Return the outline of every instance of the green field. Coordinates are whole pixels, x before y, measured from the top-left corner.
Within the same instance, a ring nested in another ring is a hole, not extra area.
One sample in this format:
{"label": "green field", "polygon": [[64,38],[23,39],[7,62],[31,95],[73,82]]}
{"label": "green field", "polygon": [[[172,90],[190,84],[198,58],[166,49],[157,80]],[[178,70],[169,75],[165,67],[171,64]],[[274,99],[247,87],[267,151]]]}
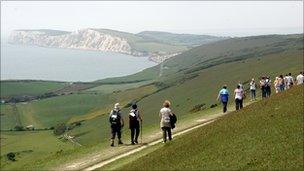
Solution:
{"label": "green field", "polygon": [[[62,150],[69,150],[76,149],[76,146],[70,142],[64,141],[59,139],[53,135],[52,131],[40,131],[38,132],[1,132],[1,169],[10,170],[21,170],[25,169],[24,166],[31,167],[34,165],[38,165],[39,163],[35,161],[43,162],[47,161],[49,156],[60,156]],[[13,151],[16,155],[16,161],[14,162],[7,160],[6,154]]]}
{"label": "green field", "polygon": [[57,82],[39,81],[1,81],[1,97],[13,96],[20,95],[39,95],[48,92],[52,91],[57,90],[64,87],[66,84],[62,82]]}
{"label": "green field", "polygon": [[[211,104],[220,104],[216,99],[219,90],[223,84],[228,84],[228,90],[232,93],[239,80],[243,82],[248,89],[248,81],[253,77],[257,79],[264,74],[273,78],[280,74],[292,73],[297,74],[303,67],[303,37],[299,35],[289,35],[283,36],[271,35],[263,36],[230,39],[200,46],[168,60],[164,64],[156,66],[130,76],[106,79],[94,82],[95,87],[89,89],[76,91],[70,94],[23,103],[11,104],[1,104],[1,130],[8,130],[19,124],[24,126],[33,125],[37,128],[49,128],[61,123],[69,124],[81,120],[81,126],[67,132],[71,135],[75,136],[75,140],[84,147],[77,147],[69,142],[59,140],[49,131],[39,131],[34,133],[9,131],[1,133],[1,149],[1,154],[3,161],[7,152],[15,147],[8,142],[18,140],[18,151],[27,150],[33,147],[27,142],[23,141],[28,134],[32,135],[32,139],[42,146],[43,137],[49,136],[48,151],[34,152],[26,154],[36,165],[29,164],[27,159],[21,158],[17,161],[1,165],[2,169],[12,168],[19,169],[24,167],[35,170],[39,167],[48,168],[65,162],[86,154],[97,151],[108,145],[109,131],[107,115],[115,103],[119,102],[122,106],[125,120],[129,111],[128,103],[136,100],[144,118],[144,129],[150,131],[158,131],[159,123],[158,113],[165,99],[172,100],[172,109],[180,119],[188,119],[197,114],[190,112],[196,105],[204,104],[205,109],[199,112],[211,114],[218,111],[220,107],[210,109]],[[37,85],[37,81],[24,82],[25,86],[18,84],[16,93],[9,87],[11,95],[22,95],[28,93],[43,93],[63,87],[65,83],[58,83],[52,87],[39,84],[37,88],[28,85]],[[57,156],[54,152],[58,151],[58,144],[65,146],[64,155]],[[127,142],[130,132],[125,131],[124,136]],[[46,160],[35,158],[40,155],[44,156]],[[1,91],[5,91],[2,86],[6,82],[1,82]],[[163,67],[162,76],[158,74]],[[234,105],[231,99],[229,105]],[[235,110],[230,106],[229,111]],[[2,147],[3,143],[8,144]]]}
{"label": "green field", "polygon": [[[131,156],[128,163],[119,167],[120,163],[127,163],[125,162],[115,161],[116,165],[112,164],[111,166],[119,170],[211,170],[270,170],[300,170],[304,167],[303,162],[303,107],[303,87],[301,86],[274,96],[266,100],[260,101],[241,110],[230,114],[213,123],[176,138],[171,143],[158,145],[149,150],[152,152],[136,158]],[[110,166],[101,169],[110,169]]]}

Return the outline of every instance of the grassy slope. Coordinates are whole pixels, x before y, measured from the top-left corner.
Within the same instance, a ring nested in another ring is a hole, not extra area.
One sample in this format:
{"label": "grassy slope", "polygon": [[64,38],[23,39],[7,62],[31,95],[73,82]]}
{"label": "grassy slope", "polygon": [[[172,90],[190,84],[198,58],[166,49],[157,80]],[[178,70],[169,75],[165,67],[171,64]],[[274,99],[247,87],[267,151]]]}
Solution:
{"label": "grassy slope", "polygon": [[[221,64],[217,66],[201,70],[197,73],[199,76],[191,80],[184,82],[179,81],[178,84],[154,94],[142,100],[139,105],[144,115],[145,123],[145,127],[150,127],[154,125],[158,125],[158,119],[157,114],[163,100],[167,98],[173,101],[173,108],[180,117],[187,117],[189,111],[194,105],[202,103],[213,104],[215,100],[218,90],[223,83],[227,83],[230,89],[240,79],[245,81],[252,77],[256,77],[266,73],[272,76],[282,73],[290,72],[294,73],[299,71],[302,67],[302,57],[303,49],[298,50],[294,49],[275,54],[261,56],[260,59],[254,58],[225,64]],[[88,119],[82,126],[72,131],[77,138],[77,140],[85,145],[93,146],[102,143],[107,143],[109,133],[108,130],[104,131],[107,126],[107,116],[98,116],[107,113],[114,103],[118,101],[122,104],[126,104],[135,98],[139,98],[147,94],[151,94],[157,90],[155,86],[145,86],[138,89],[134,89],[108,95],[92,92],[83,92],[83,93],[46,99],[28,104],[19,104],[18,107],[21,115],[22,121],[25,125],[33,123],[34,119],[34,124],[48,127],[60,122],[71,122],[77,120]],[[158,74],[158,66],[135,75],[132,79],[137,80],[147,79],[148,76],[152,82]],[[184,58],[196,58],[194,61],[201,58],[192,53]],[[126,81],[130,81],[129,77],[124,77],[124,79],[116,78],[116,80],[121,82]],[[190,63],[183,62],[183,68]],[[247,68],[257,68],[256,70]],[[109,82],[114,81],[109,78]],[[11,111],[8,107],[7,111]],[[123,113],[127,113],[126,109]],[[198,50],[198,55],[201,53]],[[176,74],[178,76],[183,76]]]}
{"label": "grassy slope", "polygon": [[142,81],[140,82],[129,83],[121,84],[106,84],[102,85],[89,89],[86,90],[86,92],[105,93],[104,94],[112,93],[116,91],[124,91],[128,89],[136,88],[140,86],[141,86],[145,85],[153,82],[149,81]]}
{"label": "grassy slope", "polygon": [[[191,116],[188,112],[195,104],[204,103],[214,103],[218,89],[222,83],[227,82],[230,87],[236,83],[239,78],[246,79],[268,72],[271,67],[273,74],[290,71],[294,72],[302,68],[298,61],[302,58],[299,54],[287,53],[288,55],[284,54],[278,55],[271,55],[260,60],[254,59],[247,60],[241,65],[234,65],[241,63],[239,62],[224,64],[204,70],[202,72],[200,76],[192,80],[157,93],[143,99],[139,104],[145,120],[145,130],[151,127],[158,127],[158,118],[157,114],[163,99],[168,98],[173,101],[173,109],[179,116],[179,118],[185,118]],[[45,125],[50,126],[60,120],[67,121],[73,118],[77,120],[88,119],[92,116],[95,118],[83,122],[82,126],[75,129],[69,133],[76,136],[76,140],[82,144],[87,148],[94,148],[103,144],[107,145],[109,134],[108,124],[106,115],[100,116],[103,112],[108,112],[114,102],[118,99],[126,99],[125,102],[133,98],[136,92],[144,93],[149,91],[141,89],[135,89],[125,92],[117,93],[115,97],[104,106],[106,103],[101,101],[107,100],[102,98],[103,94],[77,94],[70,96],[57,97],[62,99],[51,98],[36,102],[31,105],[23,105],[34,110],[34,116]],[[29,114],[21,106],[20,108],[21,116]],[[219,79],[222,75],[224,70],[227,77],[232,79]],[[124,140],[128,140],[129,132],[125,130],[124,135]],[[249,70],[246,68],[256,68],[259,67],[259,71]],[[77,151],[69,151],[70,154],[77,153]],[[211,76],[206,78],[206,74]],[[214,85],[219,85],[215,89]],[[151,88],[151,92],[156,91]],[[127,109],[122,112],[127,113]],[[295,60],[290,61],[291,57]],[[77,112],[72,115],[73,111]],[[204,80],[212,80],[210,82]],[[191,99],[187,100],[188,96]],[[96,108],[96,111],[91,109]],[[106,110],[101,109],[106,108]]]}
{"label": "grassy slope", "polygon": [[303,87],[297,87],[286,92],[277,95],[249,106],[240,111],[234,112],[211,124],[193,131],[192,132],[177,138],[171,143],[163,145],[157,150],[121,167],[124,170],[176,170],[184,169],[188,170],[193,169],[199,170],[246,169],[281,169],[286,170],[303,169],[303,132],[303,102]]}
{"label": "grassy slope", "polygon": [[9,96],[22,95],[37,95],[41,94],[62,88],[65,86],[65,83],[59,82],[38,81],[37,81],[1,81],[1,97]]}
{"label": "grassy slope", "polygon": [[174,45],[193,46],[195,46],[203,44],[207,42],[209,43],[223,39],[223,38],[218,37],[214,36],[203,35],[185,34],[177,34],[165,32],[153,31],[144,31],[137,34],[137,35],[142,37],[148,40],[161,42]]}
{"label": "grassy slope", "polygon": [[[10,170],[24,170],[24,165],[33,166],[33,162],[40,160],[40,162],[47,160],[47,157],[51,155],[54,156],[60,156],[60,150],[69,150],[76,149],[75,145],[71,144],[70,142],[66,142],[59,139],[53,135],[52,131],[41,131],[39,132],[1,132],[1,169]],[[16,162],[8,161],[6,158],[6,154],[10,152],[17,153]]]}
{"label": "grassy slope", "polygon": [[[178,84],[169,88],[154,94],[140,101],[138,105],[143,108],[147,122],[151,124],[156,124],[158,119],[156,115],[162,103],[166,99],[172,100],[173,108],[178,115],[186,115],[195,105],[205,103],[207,108],[212,104],[217,103],[216,98],[219,90],[223,84],[227,84],[231,93],[233,91],[238,81],[240,80],[244,82],[249,80],[253,77],[257,79],[260,76],[265,74],[269,75],[273,78],[280,73],[286,73],[290,72],[294,73],[298,73],[303,66],[301,62],[302,58],[302,52],[298,51],[286,52],[278,54],[266,56],[260,59],[250,59],[242,61],[219,65],[208,69],[202,70],[198,77],[180,84]],[[244,88],[248,88],[248,84],[246,84]]]}
{"label": "grassy slope", "polygon": [[194,76],[203,69],[225,63],[252,58],[262,58],[267,55],[276,54],[293,49],[302,52],[303,50],[303,35],[269,35],[265,36],[259,36],[239,38],[234,38],[203,45],[192,49],[174,57],[169,59],[163,63],[163,74],[159,78],[159,74],[161,66],[159,65],[146,69],[141,72],[125,77],[120,77],[101,80],[101,82],[122,82],[120,81],[128,82],[142,80],[153,80],[160,81],[170,86],[170,85],[175,84],[181,80]]}

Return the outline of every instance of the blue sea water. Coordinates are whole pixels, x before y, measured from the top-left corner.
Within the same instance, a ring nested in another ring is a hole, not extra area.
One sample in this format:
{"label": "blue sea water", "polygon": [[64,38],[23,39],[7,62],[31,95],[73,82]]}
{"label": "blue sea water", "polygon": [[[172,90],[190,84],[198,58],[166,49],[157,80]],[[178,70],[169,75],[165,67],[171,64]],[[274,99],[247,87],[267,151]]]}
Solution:
{"label": "blue sea water", "polygon": [[156,65],[156,63],[149,61],[147,57],[135,57],[118,53],[94,51],[79,50],[69,49],[49,48],[32,46],[16,45],[1,43],[1,80],[16,79],[50,80],[63,81],[92,81],[110,77],[124,76],[138,72],[144,69]]}

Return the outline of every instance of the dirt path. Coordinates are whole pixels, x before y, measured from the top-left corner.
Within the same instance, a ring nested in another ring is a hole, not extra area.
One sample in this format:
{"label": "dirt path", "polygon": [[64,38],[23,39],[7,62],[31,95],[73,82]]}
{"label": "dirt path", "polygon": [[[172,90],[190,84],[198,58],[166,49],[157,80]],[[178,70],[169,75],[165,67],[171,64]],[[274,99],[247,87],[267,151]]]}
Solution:
{"label": "dirt path", "polygon": [[[55,168],[61,170],[93,170],[99,168],[116,160],[127,156],[140,151],[156,144],[162,142],[162,133],[158,130],[156,130],[144,138],[145,143],[138,145],[125,145],[112,148],[107,148],[93,154],[89,154],[88,156],[71,162],[59,167]],[[206,125],[213,122],[220,117],[229,114],[217,113],[211,115],[205,116],[201,116],[194,119],[196,120],[191,120],[179,123],[177,128],[173,130],[173,137],[182,135],[192,130]]]}
{"label": "dirt path", "polygon": [[[144,149],[162,142],[162,139],[160,139],[155,141],[154,141],[144,145],[140,146],[140,147],[130,151],[116,156],[112,158],[93,165],[84,169],[85,171],[89,171],[97,169],[102,167],[108,164],[117,160],[135,153],[140,151]],[[179,132],[173,135],[173,137],[179,136],[184,134],[194,129],[196,129],[200,127],[204,126],[211,123],[215,121],[217,119],[212,119],[204,123],[185,130]]]}

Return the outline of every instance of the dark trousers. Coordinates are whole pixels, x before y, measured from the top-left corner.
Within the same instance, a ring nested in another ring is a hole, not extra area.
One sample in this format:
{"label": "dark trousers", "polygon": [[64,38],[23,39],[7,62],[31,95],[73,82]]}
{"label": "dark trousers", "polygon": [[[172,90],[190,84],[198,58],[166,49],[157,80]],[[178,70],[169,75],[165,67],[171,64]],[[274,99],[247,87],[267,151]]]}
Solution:
{"label": "dark trousers", "polygon": [[117,133],[118,140],[119,139],[121,139],[121,126],[119,125],[111,125],[111,133],[112,135],[111,139],[114,140]]}
{"label": "dark trousers", "polygon": [[235,104],[236,110],[242,109],[243,107],[243,100],[241,99],[235,99]]}
{"label": "dark trousers", "polygon": [[229,102],[222,102],[223,106],[223,113],[226,113],[227,109],[227,103]]}
{"label": "dark trousers", "polygon": [[266,91],[266,87],[262,87],[261,90],[262,94],[262,98],[266,98],[266,93],[267,95]]}
{"label": "dark trousers", "polygon": [[170,127],[162,127],[163,135],[163,141],[166,142],[167,138],[167,136],[168,134],[169,140],[172,140],[171,129]]}
{"label": "dark trousers", "polygon": [[251,99],[253,99],[251,100],[256,99],[256,90],[250,90],[251,94]]}
{"label": "dark trousers", "polygon": [[[139,126],[138,127],[134,127],[130,128],[131,132],[131,142],[133,143],[134,142],[138,142],[138,139],[140,131]],[[134,138],[135,135],[135,140]]]}
{"label": "dark trousers", "polygon": [[270,97],[271,93],[271,87],[269,86],[268,85],[265,89],[266,93],[266,97]]}

